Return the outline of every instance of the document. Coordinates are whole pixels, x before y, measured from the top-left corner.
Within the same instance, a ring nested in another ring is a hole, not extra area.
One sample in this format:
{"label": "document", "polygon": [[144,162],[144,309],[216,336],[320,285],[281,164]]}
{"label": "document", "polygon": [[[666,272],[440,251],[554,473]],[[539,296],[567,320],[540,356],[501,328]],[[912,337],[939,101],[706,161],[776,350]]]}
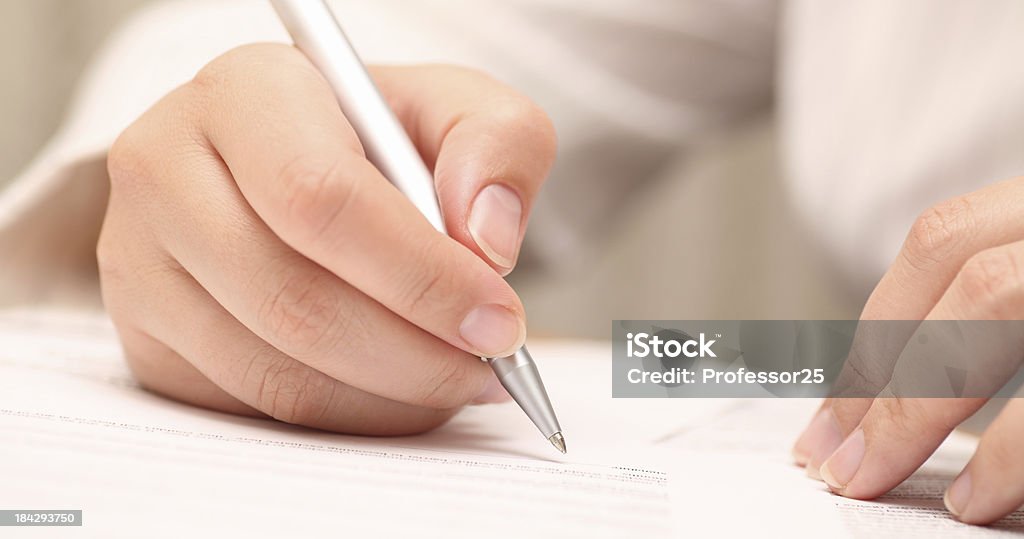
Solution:
{"label": "document", "polygon": [[977,439],[955,431],[930,460],[909,479],[876,501],[853,500],[832,494],[822,482],[805,477],[804,470],[793,464],[788,449],[817,409],[818,401],[798,399],[750,399],[734,402],[734,409],[716,416],[715,420],[678,435],[663,447],[665,466],[670,475],[670,493],[676,537],[725,536],[760,536],[771,530],[792,538],[850,537],[891,538],[979,537],[1019,536],[1024,530],[1024,511],[1019,511],[988,527],[971,526],[957,522],[945,509],[942,498],[945,490],[973,454]]}
{"label": "document", "polygon": [[[0,312],[0,509],[82,509],[83,536],[123,537],[154,536],[180,537],[200,528],[205,535],[297,537],[328,534],[347,537],[408,534],[417,537],[555,537],[570,529],[577,537],[670,537],[672,525],[666,474],[648,456],[655,442],[712,414],[726,403],[610,399],[610,350],[605,344],[531,343],[565,432],[569,451],[564,457],[553,450],[514,403],[468,408],[445,426],[423,436],[396,438],[364,438],[321,432],[271,421],[231,416],[176,403],[142,390],[128,375],[113,328],[103,317],[51,312]],[[4,528],[27,535],[34,530]]]}
{"label": "document", "polygon": [[[321,432],[271,421],[230,416],[177,403],[141,390],[127,372],[113,328],[104,318],[66,312],[0,312],[0,509],[83,510],[80,537],[182,537],[200,529],[204,536],[297,537],[309,536],[514,537],[634,537],[643,538],[774,535],[797,537],[987,537],[1024,531],[1024,513],[1019,512],[992,527],[972,527],[955,522],[942,507],[942,492],[972,453],[976,440],[955,434],[921,472],[880,500],[863,502],[836,497],[790,462],[789,447],[818,404],[812,399],[610,399],[611,351],[607,343],[530,342],[567,437],[568,455],[555,452],[514,404],[469,407],[446,425],[425,435],[396,438],[367,438]],[[39,537],[38,529],[4,528],[4,537]]]}

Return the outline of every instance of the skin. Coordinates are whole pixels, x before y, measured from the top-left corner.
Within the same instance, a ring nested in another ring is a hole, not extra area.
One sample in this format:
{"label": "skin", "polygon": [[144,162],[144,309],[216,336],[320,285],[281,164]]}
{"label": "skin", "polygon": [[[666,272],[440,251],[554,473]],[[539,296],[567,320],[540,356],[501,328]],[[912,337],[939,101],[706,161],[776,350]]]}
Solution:
{"label": "skin", "polygon": [[[150,390],[197,406],[349,433],[385,436],[421,432],[442,424],[464,404],[507,399],[488,368],[476,356],[509,354],[524,340],[523,305],[501,277],[513,268],[531,203],[553,162],[556,143],[551,122],[531,101],[481,73],[445,66],[375,68],[370,71],[433,172],[450,237],[439,234],[370,164],[326,83],[300,53],[288,46],[261,44],[238,48],[212,61],[191,81],[165,97],[123,133],[109,154],[111,196],[97,252],[105,300],[136,378]],[[997,184],[928,209],[914,225],[900,254],[869,299],[861,318],[883,320],[1024,319],[1024,226],[1019,223],[1024,178]],[[956,426],[984,404],[985,399],[846,399],[828,399],[793,448],[796,461],[842,496],[867,499],[886,493],[917,469]],[[1024,503],[1024,463],[1018,458],[1024,403],[1012,401],[983,437],[978,451],[947,495],[947,506],[962,522],[994,522]],[[503,230],[474,231],[481,192],[496,184],[521,205],[521,217]],[[499,313],[513,330],[466,338],[466,317],[481,305]],[[497,252],[486,237],[511,238],[513,245]]]}
{"label": "skin", "polygon": [[[365,159],[363,149],[325,81],[301,53],[288,45],[258,44],[237,48],[212,61],[191,80],[162,99],[119,136],[108,157],[111,195],[97,250],[104,300],[121,338],[131,370],[145,388],[178,400],[225,412],[261,416],[332,431],[371,435],[419,433],[442,424],[466,403],[508,399],[481,356],[505,355],[523,344],[525,329],[522,303],[501,276],[512,269],[532,201],[554,160],[556,141],[550,120],[529,100],[481,73],[446,66],[382,67],[370,71],[433,173],[450,238],[440,233]],[[495,202],[476,204],[488,186],[500,186],[503,204],[522,211],[496,210]],[[504,257],[488,257],[493,247],[474,238],[497,238],[504,240]],[[492,216],[469,223],[475,206]]]}
{"label": "skin", "polygon": [[[990,185],[978,191],[944,202],[924,212],[913,226],[897,258],[871,295],[861,316],[866,320],[1024,320],[1024,227],[1019,218],[1024,208],[1024,177]],[[806,467],[810,476],[823,479],[835,493],[852,498],[869,499],[882,495],[909,477],[937,448],[950,432],[987,402],[985,398],[839,398],[827,400],[793,447],[796,462]],[[1024,401],[1012,399],[984,434],[973,458],[946,492],[946,507],[962,522],[986,525],[1010,513],[1024,503],[1024,467],[1019,448],[1024,439]],[[997,366],[1012,374],[1021,356],[1021,343],[1007,341],[1002,349],[1008,355]],[[870,368],[855,368],[854,384],[870,387],[880,387]]]}

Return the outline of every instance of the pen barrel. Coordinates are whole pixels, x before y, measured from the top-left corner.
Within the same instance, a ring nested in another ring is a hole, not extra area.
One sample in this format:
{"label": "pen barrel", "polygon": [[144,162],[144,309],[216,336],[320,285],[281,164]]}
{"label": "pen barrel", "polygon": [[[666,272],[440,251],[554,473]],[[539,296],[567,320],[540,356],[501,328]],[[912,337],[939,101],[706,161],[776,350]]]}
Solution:
{"label": "pen barrel", "polygon": [[368,159],[398,190],[402,192],[438,231],[447,233],[437,196],[432,174],[423,161],[408,135],[379,91],[356,52],[325,2],[314,0],[270,0],[296,45],[327,80],[335,95],[342,111],[360,140]]}
{"label": "pen barrel", "polygon": [[525,346],[512,355],[487,360],[503,386],[545,437],[549,438],[556,433],[561,432],[561,428],[555,415],[541,377],[536,365]]}
{"label": "pen barrel", "polygon": [[[297,47],[319,71],[332,89],[342,111],[354,129],[370,161],[399,191],[403,193],[438,231],[447,233],[439,203],[433,177],[409,137],[381,94],[327,4],[322,0],[269,0]],[[547,439],[561,431],[537,368],[524,346],[512,356],[488,359],[502,384]],[[564,452],[564,440],[555,446]]]}

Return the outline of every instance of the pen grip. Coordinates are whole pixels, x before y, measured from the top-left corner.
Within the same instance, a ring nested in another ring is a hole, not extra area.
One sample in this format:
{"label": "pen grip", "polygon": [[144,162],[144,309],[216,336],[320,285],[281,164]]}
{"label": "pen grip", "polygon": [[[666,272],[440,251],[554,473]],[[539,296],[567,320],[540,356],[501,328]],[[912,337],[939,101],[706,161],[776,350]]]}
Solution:
{"label": "pen grip", "polygon": [[447,234],[432,175],[414,145],[375,84],[327,4],[322,0],[270,0],[298,49],[302,51],[329,83],[343,112],[358,136],[369,160],[397,189],[402,192],[438,231]]}

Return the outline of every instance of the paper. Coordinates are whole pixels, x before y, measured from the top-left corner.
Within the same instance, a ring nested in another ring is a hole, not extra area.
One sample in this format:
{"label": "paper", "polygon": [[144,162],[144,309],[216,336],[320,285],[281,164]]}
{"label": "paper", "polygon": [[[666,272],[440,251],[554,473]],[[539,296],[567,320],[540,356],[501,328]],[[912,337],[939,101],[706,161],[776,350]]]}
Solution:
{"label": "paper", "polygon": [[[942,508],[941,493],[973,452],[974,439],[955,435],[921,472],[880,501],[862,502],[836,497],[790,462],[788,447],[813,412],[817,402],[792,399],[710,400],[610,399],[610,350],[603,344],[540,342],[531,345],[566,433],[570,453],[564,457],[553,451],[514,404],[469,408],[444,427],[420,437],[362,438],[313,431],[280,423],[209,412],[151,395],[136,386],[120,359],[120,349],[110,324],[101,318],[53,313],[0,313],[0,509],[83,509],[83,527],[74,532],[84,537],[180,537],[202,530],[202,535],[295,537],[311,535],[449,537],[672,537],[687,537],[783,534],[794,537],[842,537],[987,536],[1024,530],[1021,512],[988,529],[956,523]],[[4,528],[4,536],[39,537],[38,529]]]}
{"label": "paper", "polygon": [[711,422],[690,430],[673,439],[665,448],[665,460],[670,476],[672,506],[677,537],[764,535],[767,530],[784,531],[787,537],[883,537],[906,538],[1018,536],[1024,529],[1024,511],[1019,511],[990,527],[971,526],[957,522],[944,508],[942,497],[945,490],[969,459],[976,445],[976,438],[955,431],[942,447],[917,473],[882,498],[872,501],[853,500],[831,494],[823,483],[806,477],[802,469],[793,464],[787,450],[816,410],[817,402],[793,399],[737,401],[735,409]]}
{"label": "paper", "polygon": [[178,404],[139,389],[126,371],[113,330],[103,319],[48,313],[6,313],[0,321],[0,509],[82,509],[84,536],[181,536],[200,528],[204,535],[300,536],[325,533],[354,537],[401,533],[417,537],[464,536],[553,537],[566,534],[590,537],[665,537],[672,534],[665,474],[645,455],[652,442],[705,418],[725,403],[611,400],[609,382],[610,352],[604,345],[556,344],[533,346],[568,440],[569,454],[563,457],[553,450],[514,404],[470,408],[440,429],[423,436],[400,438],[361,438],[314,431],[270,421],[236,417]]}

